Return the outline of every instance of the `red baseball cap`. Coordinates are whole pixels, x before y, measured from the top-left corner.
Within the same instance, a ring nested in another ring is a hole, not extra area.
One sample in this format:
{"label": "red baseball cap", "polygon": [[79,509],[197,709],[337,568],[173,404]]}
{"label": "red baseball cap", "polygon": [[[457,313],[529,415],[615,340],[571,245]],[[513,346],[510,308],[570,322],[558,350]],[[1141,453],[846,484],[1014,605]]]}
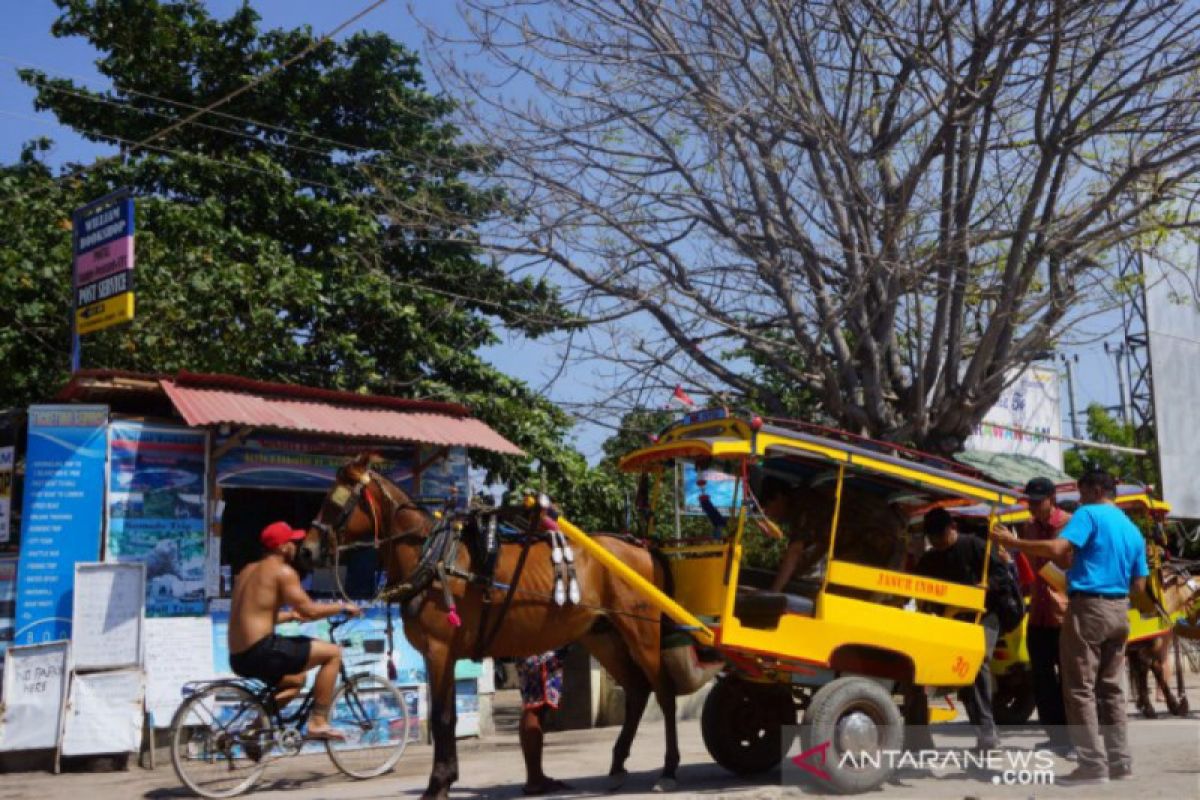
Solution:
{"label": "red baseball cap", "polygon": [[275,549],[289,542],[302,540],[307,536],[305,531],[291,528],[286,522],[277,521],[265,526],[260,535],[260,540],[267,549]]}

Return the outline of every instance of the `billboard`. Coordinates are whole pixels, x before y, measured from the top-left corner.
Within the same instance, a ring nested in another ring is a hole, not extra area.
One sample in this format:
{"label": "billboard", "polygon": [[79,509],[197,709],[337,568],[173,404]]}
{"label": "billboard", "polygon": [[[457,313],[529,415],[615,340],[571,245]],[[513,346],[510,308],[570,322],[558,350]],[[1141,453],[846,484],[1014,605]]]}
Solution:
{"label": "billboard", "polygon": [[1030,366],[1004,390],[999,399],[965,442],[965,448],[969,450],[1030,456],[1038,458],[1059,470],[1063,468],[1062,443],[1053,437],[1061,437],[1061,421],[1059,375],[1055,370]]}
{"label": "billboard", "polygon": [[202,614],[205,610],[204,588],[207,433],[202,430],[166,425],[151,425],[129,421],[114,421],[109,427],[110,458],[106,560],[145,563],[146,614],[151,617]]}
{"label": "billboard", "polygon": [[1173,267],[1147,259],[1145,275],[1148,336],[1153,385],[1154,411],[1164,499],[1172,504],[1174,517],[1200,519],[1200,422],[1195,410],[1196,399],[1200,394],[1200,265],[1190,252]]}
{"label": "billboard", "polygon": [[70,637],[75,563],[96,561],[100,552],[105,486],[105,433],[108,421],[107,406],[64,405],[30,407],[22,511],[21,543],[17,579],[17,604],[14,643],[26,646]]}

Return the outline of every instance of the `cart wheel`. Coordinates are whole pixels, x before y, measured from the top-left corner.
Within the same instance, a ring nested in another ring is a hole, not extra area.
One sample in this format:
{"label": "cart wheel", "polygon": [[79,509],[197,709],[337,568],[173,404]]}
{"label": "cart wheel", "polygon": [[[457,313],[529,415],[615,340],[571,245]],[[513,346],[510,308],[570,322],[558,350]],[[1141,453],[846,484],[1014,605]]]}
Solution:
{"label": "cart wheel", "polygon": [[783,756],[782,727],[796,724],[796,710],[789,687],[776,684],[759,684],[728,677],[717,681],[706,699],[701,716],[702,736],[706,747],[715,761],[729,771],[742,775],[764,772],[776,766]]}
{"label": "cart wheel", "polygon": [[[896,703],[889,692],[873,680],[857,677],[836,679],[822,688],[814,695],[801,727],[802,746],[805,751],[829,743],[823,762],[818,765],[830,776],[822,785],[842,793],[858,793],[875,789],[890,777],[893,770],[886,757],[880,758],[874,755],[881,750],[899,751],[903,745],[903,721]],[[847,753],[852,754],[843,765],[843,755]],[[858,753],[867,753],[871,758],[860,758]]]}
{"label": "cart wheel", "polygon": [[996,688],[993,694],[993,714],[996,723],[1000,725],[1017,725],[1028,721],[1036,707],[1036,699],[1032,683],[1027,674],[1022,674],[1020,678],[1007,675],[996,682]]}

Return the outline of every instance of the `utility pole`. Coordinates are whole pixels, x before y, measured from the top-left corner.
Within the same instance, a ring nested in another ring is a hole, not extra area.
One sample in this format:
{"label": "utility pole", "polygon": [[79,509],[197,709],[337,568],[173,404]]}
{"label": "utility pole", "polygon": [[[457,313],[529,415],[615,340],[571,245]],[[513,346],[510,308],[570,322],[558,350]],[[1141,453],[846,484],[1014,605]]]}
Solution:
{"label": "utility pole", "polygon": [[1060,358],[1065,366],[1067,383],[1071,434],[1074,439],[1080,439],[1077,416],[1076,403],[1076,399],[1073,380],[1073,363],[1078,364],[1078,355],[1074,354],[1070,359],[1066,354],[1060,354]]}
{"label": "utility pole", "polygon": [[1127,348],[1124,341],[1113,347],[1106,341],[1103,346],[1106,354],[1114,356],[1115,361],[1119,394],[1119,407],[1122,420],[1127,426],[1132,424],[1126,397],[1125,373],[1122,363],[1127,354]]}

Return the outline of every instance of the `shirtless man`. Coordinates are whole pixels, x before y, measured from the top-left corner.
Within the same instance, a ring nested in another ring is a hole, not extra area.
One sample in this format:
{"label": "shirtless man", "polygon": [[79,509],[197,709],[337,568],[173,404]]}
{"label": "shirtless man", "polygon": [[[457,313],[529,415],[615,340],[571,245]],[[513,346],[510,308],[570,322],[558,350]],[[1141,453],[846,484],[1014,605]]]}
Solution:
{"label": "shirtless man", "polygon": [[[260,560],[245,567],[236,577],[232,598],[228,639],[231,667],[239,676],[258,679],[278,686],[275,698],[281,708],[298,695],[305,682],[305,672],[320,667],[313,686],[314,701],[307,728],[307,737],[314,739],[339,739],[345,736],[330,726],[328,716],[341,660],[341,648],[332,643],[307,637],[280,637],[273,632],[276,624],[293,621],[311,621],[342,614],[356,616],[361,613],[356,605],[344,602],[318,603],[312,600],[301,586],[299,574],[292,565],[306,532],[292,529],[286,522],[274,522],[263,529],[259,537],[267,553]],[[280,611],[286,604],[292,611]]]}

